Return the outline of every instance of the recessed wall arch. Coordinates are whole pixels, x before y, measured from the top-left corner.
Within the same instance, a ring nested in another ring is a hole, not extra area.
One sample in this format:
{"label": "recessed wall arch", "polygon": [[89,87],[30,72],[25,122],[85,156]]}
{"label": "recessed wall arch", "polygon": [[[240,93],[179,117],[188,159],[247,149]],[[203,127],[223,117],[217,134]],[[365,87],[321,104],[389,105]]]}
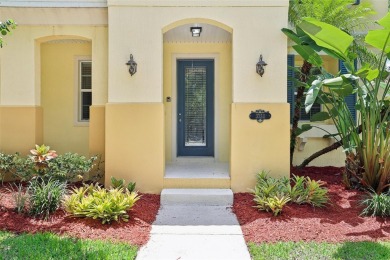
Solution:
{"label": "recessed wall arch", "polygon": [[[233,29],[227,25],[211,19],[197,18],[189,18],[174,22],[166,26],[162,29],[163,35],[164,56],[163,67],[164,82],[163,95],[166,114],[165,115],[165,158],[168,163],[177,161],[180,157],[177,152],[178,139],[177,126],[177,105],[178,99],[177,90],[178,86],[177,81],[177,66],[176,62],[179,60],[205,60],[209,59],[214,61],[214,113],[215,117],[214,132],[215,137],[214,144],[215,149],[213,159],[215,162],[228,163],[230,159],[230,108],[232,101],[232,37]],[[190,31],[191,26],[199,26],[203,28],[202,32],[200,37],[192,37]],[[170,101],[166,101],[168,97]]]}
{"label": "recessed wall arch", "polygon": [[169,24],[162,28],[162,32],[163,34],[174,28],[187,24],[199,23],[203,23],[213,25],[225,30],[226,31],[230,33],[233,33],[233,29],[229,26],[225,24],[212,19],[202,18],[186,18],[188,19],[184,19],[173,22],[170,24]]}
{"label": "recessed wall arch", "polygon": [[[52,147],[61,154],[67,152],[74,152],[87,156],[89,153],[89,130],[87,120],[89,120],[89,104],[91,104],[93,87],[92,82],[91,62],[92,58],[92,40],[84,37],[69,35],[56,35],[54,36],[41,37],[35,40],[36,52],[36,67],[37,73],[36,77],[37,95],[40,99],[40,105],[42,109],[43,123],[43,142]],[[84,118],[79,116],[80,112],[85,110],[88,116]]]}

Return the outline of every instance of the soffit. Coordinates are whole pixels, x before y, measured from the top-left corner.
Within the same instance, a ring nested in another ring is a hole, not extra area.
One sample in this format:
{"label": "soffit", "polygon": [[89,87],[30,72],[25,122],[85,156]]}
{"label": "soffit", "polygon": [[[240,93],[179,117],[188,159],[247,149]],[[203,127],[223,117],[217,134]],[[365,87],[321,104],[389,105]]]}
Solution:
{"label": "soffit", "polygon": [[[207,24],[199,23],[197,24],[188,24],[179,26],[174,28],[170,30],[165,33],[163,39],[165,43],[232,43],[232,37],[231,33],[230,33],[225,30],[213,25]],[[202,27],[202,31],[200,37],[192,37],[190,29],[192,27],[198,27],[198,26]]]}
{"label": "soffit", "polygon": [[0,6],[17,7],[107,7],[107,0],[81,0],[77,1],[73,0],[4,0],[0,2]]}

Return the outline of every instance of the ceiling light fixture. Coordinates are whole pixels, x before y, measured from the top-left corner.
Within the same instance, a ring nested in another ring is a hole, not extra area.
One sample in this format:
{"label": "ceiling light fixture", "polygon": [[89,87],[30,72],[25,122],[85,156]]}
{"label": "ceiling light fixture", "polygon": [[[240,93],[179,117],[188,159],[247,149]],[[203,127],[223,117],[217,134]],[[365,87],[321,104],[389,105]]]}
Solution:
{"label": "ceiling light fixture", "polygon": [[202,31],[202,27],[191,27],[190,30],[192,33],[192,37],[200,37],[201,31]]}

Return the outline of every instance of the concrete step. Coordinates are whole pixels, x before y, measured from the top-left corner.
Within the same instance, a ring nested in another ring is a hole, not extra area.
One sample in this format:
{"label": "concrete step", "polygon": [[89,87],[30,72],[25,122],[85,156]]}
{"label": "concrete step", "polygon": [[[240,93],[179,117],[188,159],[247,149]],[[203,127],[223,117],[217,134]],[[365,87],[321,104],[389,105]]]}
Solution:
{"label": "concrete step", "polygon": [[166,189],[176,189],[180,188],[185,189],[230,189],[231,185],[231,182],[230,177],[220,178],[179,178],[165,177],[163,180],[163,188]]}
{"label": "concrete step", "polygon": [[228,207],[233,205],[233,193],[231,189],[163,189],[161,193],[161,206],[184,205],[194,205],[217,206],[224,206]]}

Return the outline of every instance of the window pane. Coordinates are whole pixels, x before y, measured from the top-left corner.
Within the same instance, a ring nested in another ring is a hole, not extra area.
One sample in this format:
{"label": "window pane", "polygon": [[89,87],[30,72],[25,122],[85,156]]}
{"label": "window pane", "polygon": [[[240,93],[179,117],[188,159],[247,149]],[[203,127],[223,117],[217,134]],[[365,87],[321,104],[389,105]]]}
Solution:
{"label": "window pane", "polygon": [[81,120],[89,120],[90,107],[92,104],[92,93],[90,92],[82,92],[81,95],[82,99],[81,100]]}
{"label": "window pane", "polygon": [[81,88],[84,89],[91,89],[92,87],[91,76],[82,76],[81,81]]}
{"label": "window pane", "polygon": [[190,67],[185,69],[185,138],[185,146],[206,146],[206,67]]}
{"label": "window pane", "polygon": [[92,87],[92,83],[91,79],[92,79],[91,75],[92,71],[92,63],[90,62],[81,62],[81,89],[91,89]]}
{"label": "window pane", "polygon": [[81,65],[81,73],[83,76],[86,75],[91,76],[92,74],[92,66],[91,62],[82,62]]}

